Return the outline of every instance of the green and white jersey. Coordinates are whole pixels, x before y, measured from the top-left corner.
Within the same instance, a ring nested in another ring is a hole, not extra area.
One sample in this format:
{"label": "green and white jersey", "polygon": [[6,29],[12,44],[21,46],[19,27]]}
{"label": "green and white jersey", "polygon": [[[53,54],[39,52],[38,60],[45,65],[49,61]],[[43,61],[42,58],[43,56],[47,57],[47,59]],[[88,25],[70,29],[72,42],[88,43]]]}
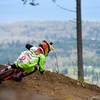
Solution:
{"label": "green and white jersey", "polygon": [[40,65],[40,71],[43,71],[44,69],[45,56],[42,54],[40,54],[36,55],[34,51],[30,50],[28,51],[23,51],[19,57],[18,58],[16,62],[15,61],[16,66],[20,66],[19,67],[24,69],[27,73],[29,73],[33,71],[34,71],[35,68],[33,67],[38,64]]}

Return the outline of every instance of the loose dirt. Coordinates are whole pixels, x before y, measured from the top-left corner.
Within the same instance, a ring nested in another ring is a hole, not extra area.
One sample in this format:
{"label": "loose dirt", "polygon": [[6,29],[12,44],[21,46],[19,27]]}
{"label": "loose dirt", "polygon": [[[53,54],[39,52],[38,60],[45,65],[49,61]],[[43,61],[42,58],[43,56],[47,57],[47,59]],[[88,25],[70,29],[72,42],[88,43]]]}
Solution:
{"label": "loose dirt", "polygon": [[[28,76],[24,77],[22,81],[20,82],[16,82],[12,80],[7,80],[2,82],[2,84],[0,84],[0,100],[100,100],[100,87],[99,87],[95,85],[90,84],[83,82],[81,82],[77,80],[72,79],[64,75],[55,73],[56,72],[45,71],[44,74],[40,74],[39,71],[36,71],[36,72]],[[1,69],[2,67],[2,66],[0,67]]]}

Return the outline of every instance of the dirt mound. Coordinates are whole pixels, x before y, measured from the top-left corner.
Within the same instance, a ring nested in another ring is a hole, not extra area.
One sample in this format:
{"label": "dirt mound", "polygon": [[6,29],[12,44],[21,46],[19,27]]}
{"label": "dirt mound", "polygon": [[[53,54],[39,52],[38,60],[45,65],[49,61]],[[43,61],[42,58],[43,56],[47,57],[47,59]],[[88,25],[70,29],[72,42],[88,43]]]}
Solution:
{"label": "dirt mound", "polygon": [[100,100],[100,87],[99,87],[95,85],[85,83],[79,82],[81,81],[74,80],[68,77],[61,74],[58,74],[54,72],[47,71],[46,70],[42,76],[38,71],[34,73],[26,77],[25,76],[21,82],[16,82],[12,80],[9,80],[5,81],[1,84],[0,85],[0,100],[93,100],[93,98],[99,98],[96,100]]}

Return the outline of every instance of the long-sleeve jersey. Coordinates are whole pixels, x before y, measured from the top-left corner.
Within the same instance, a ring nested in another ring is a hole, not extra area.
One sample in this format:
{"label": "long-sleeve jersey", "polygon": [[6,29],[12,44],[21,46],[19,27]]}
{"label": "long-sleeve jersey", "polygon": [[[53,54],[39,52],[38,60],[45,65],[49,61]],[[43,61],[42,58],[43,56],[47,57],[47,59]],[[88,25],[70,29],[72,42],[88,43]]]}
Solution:
{"label": "long-sleeve jersey", "polygon": [[19,65],[19,67],[24,69],[26,71],[24,72],[30,73],[34,71],[35,70],[34,66],[38,64],[40,67],[40,72],[44,71],[44,67],[45,57],[43,54],[39,54],[37,55],[34,51],[30,50],[29,50],[22,52],[20,56],[18,57],[17,62],[16,60],[14,64],[18,67]]}

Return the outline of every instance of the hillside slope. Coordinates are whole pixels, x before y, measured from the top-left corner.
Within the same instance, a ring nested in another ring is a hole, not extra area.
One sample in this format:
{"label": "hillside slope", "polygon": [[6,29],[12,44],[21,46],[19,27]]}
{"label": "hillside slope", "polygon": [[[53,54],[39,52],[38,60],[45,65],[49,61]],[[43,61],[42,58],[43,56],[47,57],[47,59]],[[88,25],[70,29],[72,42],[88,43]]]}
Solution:
{"label": "hillside slope", "polygon": [[21,82],[16,82],[12,80],[9,80],[5,81],[1,84],[0,85],[0,100],[94,100],[91,98],[95,97],[99,99],[96,100],[100,100],[100,87],[97,87],[97,86],[85,83],[82,83],[76,80],[74,80],[68,77],[61,74],[58,74],[54,72],[46,71],[42,76],[38,71],[34,73],[26,77],[25,76]]}

